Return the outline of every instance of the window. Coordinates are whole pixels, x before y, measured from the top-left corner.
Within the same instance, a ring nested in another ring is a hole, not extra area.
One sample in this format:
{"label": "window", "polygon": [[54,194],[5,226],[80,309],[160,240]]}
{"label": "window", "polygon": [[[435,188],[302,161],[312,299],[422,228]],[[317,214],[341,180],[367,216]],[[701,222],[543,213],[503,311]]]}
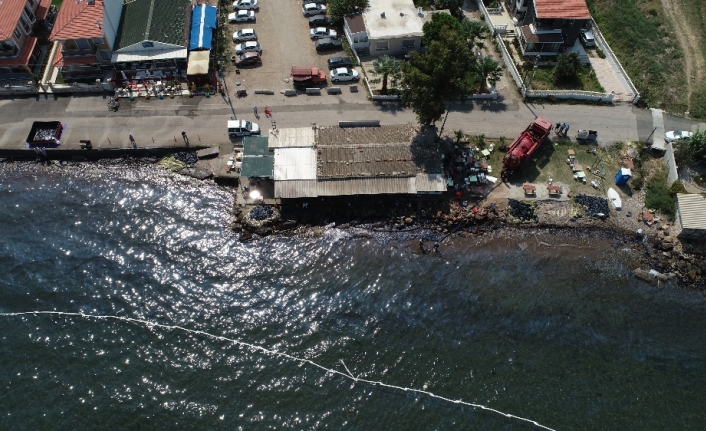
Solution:
{"label": "window", "polygon": [[36,21],[36,18],[32,10],[29,5],[25,5],[24,11],[30,21],[32,22]]}
{"label": "window", "polygon": [[35,5],[35,0],[28,0],[28,4],[31,8],[32,7]]}
{"label": "window", "polygon": [[93,38],[92,40],[94,45],[102,45],[104,42],[103,38],[101,37],[97,38]]}
{"label": "window", "polygon": [[111,60],[111,56],[109,52],[105,51],[99,51],[100,60],[105,61],[109,61]]}
{"label": "window", "polygon": [[354,37],[353,43],[355,44],[359,43],[359,39],[356,37]]}
{"label": "window", "polygon": [[389,48],[389,42],[385,41],[383,42],[377,42],[376,45],[376,50],[388,50]]}
{"label": "window", "polygon": [[18,40],[20,39],[22,35],[21,31],[17,28],[16,28],[13,33],[15,38]]}
{"label": "window", "polygon": [[404,48],[411,49],[415,48],[415,40],[413,39],[409,39],[407,40],[403,40],[402,43],[402,47]]}
{"label": "window", "polygon": [[367,36],[362,36],[360,40],[361,44],[362,43],[368,42],[368,40]]}
{"label": "window", "polygon": [[20,19],[20,23],[23,29],[26,34],[29,34],[31,30],[31,26],[30,24],[24,16],[21,16]]}
{"label": "window", "polygon": [[84,50],[91,49],[91,46],[88,40],[84,39],[77,39],[76,42],[78,49]]}
{"label": "window", "polygon": [[146,42],[142,42],[143,49],[144,48],[152,48],[154,46],[153,43],[154,42],[148,41],[144,41]]}

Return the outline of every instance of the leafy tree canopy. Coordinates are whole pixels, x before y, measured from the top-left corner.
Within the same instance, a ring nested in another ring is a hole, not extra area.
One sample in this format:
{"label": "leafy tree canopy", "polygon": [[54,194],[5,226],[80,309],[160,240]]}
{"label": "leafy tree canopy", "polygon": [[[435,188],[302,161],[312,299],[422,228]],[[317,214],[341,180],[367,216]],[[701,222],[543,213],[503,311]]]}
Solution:
{"label": "leafy tree canopy", "polygon": [[461,24],[457,18],[445,13],[433,13],[430,21],[424,23],[423,28],[424,35],[422,41],[424,45],[429,46],[434,40],[440,40],[442,31],[446,28],[454,31],[462,35],[463,31]]}
{"label": "leafy tree canopy", "polygon": [[362,12],[369,7],[369,0],[329,0],[328,6],[328,10],[333,20],[338,21],[342,19],[346,15]]}
{"label": "leafy tree canopy", "polygon": [[388,56],[381,56],[381,57],[373,61],[373,69],[368,70],[369,73],[376,77],[370,80],[371,83],[378,83],[382,82],[381,94],[387,94],[387,90],[388,78],[390,78],[394,87],[398,83],[401,78],[401,66],[399,62]]}
{"label": "leafy tree canopy", "polygon": [[557,59],[557,64],[554,70],[554,77],[556,81],[568,80],[576,76],[581,68],[581,63],[577,53],[573,52],[567,54],[560,54]]}
{"label": "leafy tree canopy", "polygon": [[688,140],[688,144],[693,152],[694,158],[698,161],[706,161],[706,131],[696,130]]}

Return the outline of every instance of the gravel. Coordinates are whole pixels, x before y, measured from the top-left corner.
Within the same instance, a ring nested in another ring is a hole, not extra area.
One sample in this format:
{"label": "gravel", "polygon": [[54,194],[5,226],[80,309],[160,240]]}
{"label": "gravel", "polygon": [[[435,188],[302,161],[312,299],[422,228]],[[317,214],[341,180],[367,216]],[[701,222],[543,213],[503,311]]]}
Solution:
{"label": "gravel", "polygon": [[187,165],[192,165],[196,163],[198,159],[196,153],[194,152],[178,152],[173,154],[174,158],[186,164]]}
{"label": "gravel", "polygon": [[254,208],[250,211],[249,216],[251,219],[260,221],[268,219],[273,216],[273,211],[271,207],[265,205],[261,205]]}

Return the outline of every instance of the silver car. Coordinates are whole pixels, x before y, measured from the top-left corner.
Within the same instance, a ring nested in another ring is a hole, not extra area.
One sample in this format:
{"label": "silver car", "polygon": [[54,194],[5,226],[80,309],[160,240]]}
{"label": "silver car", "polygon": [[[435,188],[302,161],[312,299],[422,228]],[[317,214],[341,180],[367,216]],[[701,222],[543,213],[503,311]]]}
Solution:
{"label": "silver car", "polygon": [[256,52],[260,54],[263,52],[259,43],[255,41],[244,42],[239,44],[235,46],[235,50],[236,54],[241,54],[245,52]]}
{"label": "silver car", "polygon": [[250,28],[245,28],[240,30],[233,33],[233,41],[236,42],[254,41],[257,40],[257,35],[254,29]]}
{"label": "silver car", "polygon": [[326,10],[327,10],[325,6],[314,3],[308,3],[303,6],[303,7],[302,11],[304,16],[310,16],[322,14],[326,14]]}
{"label": "silver car", "polygon": [[337,38],[337,34],[336,30],[330,29],[325,28],[327,27],[318,27],[310,29],[310,37],[312,40],[329,37],[332,38]]}

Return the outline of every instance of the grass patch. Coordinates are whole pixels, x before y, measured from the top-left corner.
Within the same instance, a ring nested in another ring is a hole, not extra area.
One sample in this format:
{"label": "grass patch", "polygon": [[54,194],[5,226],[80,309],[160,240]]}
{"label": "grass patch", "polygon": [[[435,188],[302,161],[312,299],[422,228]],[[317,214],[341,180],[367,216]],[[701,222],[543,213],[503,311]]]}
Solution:
{"label": "grass patch", "polygon": [[645,206],[648,208],[657,210],[665,215],[671,220],[675,218],[676,208],[675,200],[670,192],[668,184],[667,175],[663,168],[659,167],[648,181],[645,199]]}
{"label": "grass patch", "polygon": [[62,72],[58,72],[57,75],[55,82],[55,84],[64,84],[65,82],[62,74],[60,73]]}
{"label": "grass patch", "polygon": [[[601,92],[605,91],[596,77],[591,67],[582,67],[577,75],[571,79],[554,82],[554,67],[538,67],[531,83],[531,88],[535,90],[575,90]],[[531,71],[525,79],[526,84],[531,75]]]}
{"label": "grass patch", "polygon": [[[687,110],[686,96],[687,92],[685,71],[683,65],[683,55],[673,31],[668,25],[659,0],[587,0],[589,8],[607,41],[622,63],[641,95],[641,99],[650,106],[665,109],[672,112],[681,113]],[[699,0],[679,0],[677,1],[696,2]]]}
{"label": "grass patch", "polygon": [[699,186],[703,188],[706,188],[706,177],[705,177],[702,175],[699,174],[694,177],[694,179],[695,183]]}
{"label": "grass patch", "polygon": [[51,5],[56,7],[58,10],[61,7],[63,0],[52,0]]}

